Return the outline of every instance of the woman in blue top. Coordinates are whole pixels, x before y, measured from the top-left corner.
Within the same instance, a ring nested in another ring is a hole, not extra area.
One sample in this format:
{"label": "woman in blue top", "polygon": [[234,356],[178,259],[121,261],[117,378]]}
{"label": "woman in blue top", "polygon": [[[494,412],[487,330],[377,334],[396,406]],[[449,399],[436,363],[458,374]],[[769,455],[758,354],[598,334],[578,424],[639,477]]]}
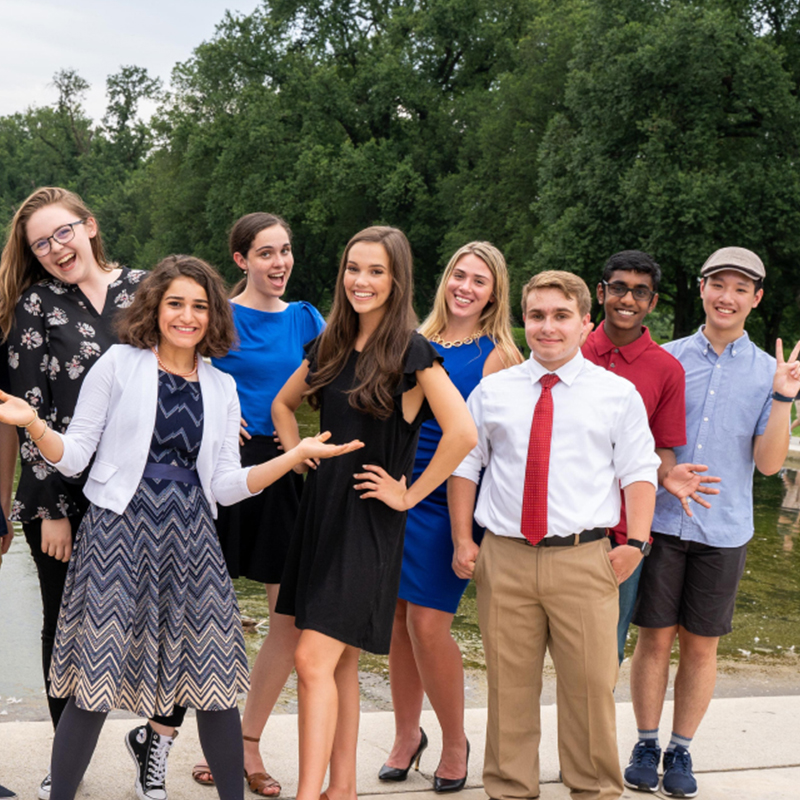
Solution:
{"label": "woman in blue top", "polygon": [[[283,298],[293,267],[291,232],[286,222],[273,214],[258,212],[243,216],[232,227],[229,242],[232,258],[245,275],[232,291],[231,305],[239,342],[224,357],[213,359],[213,365],[235,378],[243,417],[240,439],[242,465],[249,466],[279,456],[270,409],[275,396],[303,360],[303,346],[317,337],[326,325],[316,308],[305,302],[286,303]],[[303,482],[301,475],[292,471],[259,495],[229,508],[221,508],[217,526],[220,541],[232,578],[242,575],[265,584],[270,612],[270,629],[253,667],[250,690],[244,714],[245,767],[251,791],[264,796],[278,796],[281,785],[266,772],[259,751],[259,738],[293,666],[293,655],[299,634],[289,618],[273,613],[291,533],[295,524]],[[207,765],[201,762],[193,770],[194,779],[203,784],[214,783]]]}
{"label": "woman in blue top", "polygon": [[[419,725],[424,692],[428,696],[442,728],[443,750],[435,775],[434,788],[437,792],[457,791],[465,785],[468,747],[463,727],[464,709],[464,679],[460,649],[449,631],[467,582],[458,578],[452,570],[453,549],[445,483],[408,512],[399,600],[396,609],[389,662],[396,731],[394,746],[378,777],[384,781],[402,781],[427,745],[427,738]],[[444,358],[444,368],[465,399],[482,377],[522,361],[510,328],[509,283],[505,261],[500,251],[487,242],[473,242],[460,248],[451,258],[441,278],[432,311],[419,329]],[[442,434],[435,420],[422,425],[416,457],[413,481],[427,467]]]}

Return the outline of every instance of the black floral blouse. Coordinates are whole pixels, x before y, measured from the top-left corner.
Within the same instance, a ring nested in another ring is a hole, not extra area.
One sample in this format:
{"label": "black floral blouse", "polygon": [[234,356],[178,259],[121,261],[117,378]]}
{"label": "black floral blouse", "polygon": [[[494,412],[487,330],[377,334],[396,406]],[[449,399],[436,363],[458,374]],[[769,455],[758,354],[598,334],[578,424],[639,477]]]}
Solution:
{"label": "black floral blouse", "polygon": [[[109,285],[102,314],[98,312],[77,285],[68,284],[52,278],[44,280],[30,287],[21,297],[16,306],[14,328],[8,339],[8,357],[12,393],[25,399],[54,430],[64,432],[71,420],[84,376],[101,354],[118,341],[113,328],[113,321],[117,311],[130,305],[138,285],[147,272],[123,268],[120,277]],[[19,428],[21,463],[20,479],[11,514],[12,520],[56,519],[80,513],[71,497],[77,479],[67,480],[44,460],[24,428]]]}

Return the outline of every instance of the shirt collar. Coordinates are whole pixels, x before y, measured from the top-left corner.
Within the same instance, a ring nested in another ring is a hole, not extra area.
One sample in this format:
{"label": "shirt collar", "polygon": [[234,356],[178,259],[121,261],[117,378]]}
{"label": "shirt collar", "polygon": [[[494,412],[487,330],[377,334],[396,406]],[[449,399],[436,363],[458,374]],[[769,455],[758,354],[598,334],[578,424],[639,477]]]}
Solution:
{"label": "shirt collar", "polygon": [[[742,336],[725,346],[723,354],[727,351],[731,357],[735,357],[748,349],[751,343],[747,331],[744,331]],[[705,335],[704,331],[705,325],[701,325],[695,335],[695,339],[703,355],[708,355],[709,350],[716,356],[712,345]]]}
{"label": "shirt collar", "polygon": [[652,339],[646,326],[642,326],[642,333],[636,340],[627,345],[621,347],[614,344],[605,333],[604,326],[605,319],[593,333],[594,345],[598,355],[605,355],[613,349],[617,350],[622,355],[626,362],[632,363],[650,347],[652,343]]}
{"label": "shirt collar", "polygon": [[[566,363],[553,372],[559,377],[559,379],[568,386],[572,384],[582,370],[585,363],[585,360],[579,348],[575,356]],[[528,361],[531,378],[531,382],[535,384],[540,380],[542,376],[551,372],[541,364],[531,355]]]}

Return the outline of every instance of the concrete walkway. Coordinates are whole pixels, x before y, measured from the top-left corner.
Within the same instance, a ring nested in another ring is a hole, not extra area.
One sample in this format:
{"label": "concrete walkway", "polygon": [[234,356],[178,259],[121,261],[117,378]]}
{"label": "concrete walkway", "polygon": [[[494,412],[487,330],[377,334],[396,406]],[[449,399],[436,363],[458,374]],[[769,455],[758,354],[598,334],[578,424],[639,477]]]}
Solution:
{"label": "concrete walkway", "polygon": [[[800,796],[800,696],[714,699],[692,750],[702,800],[798,800]],[[440,748],[440,735],[432,712],[425,711],[422,720],[432,744],[422,757],[421,771],[401,784],[383,784],[375,777],[393,742],[393,718],[390,712],[363,713],[360,733],[358,790],[361,796],[416,795],[408,800],[433,800],[431,786]],[[47,770],[53,733],[49,722],[0,722],[0,782],[16,791],[20,798],[36,798],[36,788]],[[123,744],[123,736],[132,726],[133,720],[114,713],[105,725],[97,751],[76,797],[136,800],[132,787],[134,768]],[[284,798],[296,795],[297,760],[296,715],[273,715],[261,743],[267,768],[282,781]],[[201,788],[190,779],[191,766],[201,758],[194,718],[189,717],[169,759],[168,786],[169,800],[216,800],[214,789]],[[559,800],[570,797],[566,788],[557,782],[556,709],[553,705],[542,708],[542,800]],[[485,709],[467,710],[467,732],[473,746],[469,769],[468,789],[460,795],[460,800],[486,800],[481,786]],[[624,763],[636,738],[631,703],[617,704],[620,757]],[[668,740],[672,707],[667,703],[662,728],[662,745]],[[648,795],[626,790],[624,798],[640,800]]]}

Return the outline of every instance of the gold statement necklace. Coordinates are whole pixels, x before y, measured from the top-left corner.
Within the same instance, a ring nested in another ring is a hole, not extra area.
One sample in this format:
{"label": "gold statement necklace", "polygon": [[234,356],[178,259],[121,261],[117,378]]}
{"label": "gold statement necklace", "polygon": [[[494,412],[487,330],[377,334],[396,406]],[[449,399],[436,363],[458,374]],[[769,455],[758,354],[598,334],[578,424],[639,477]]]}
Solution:
{"label": "gold statement necklace", "polygon": [[163,371],[178,377],[187,378],[196,373],[198,368],[198,356],[196,350],[194,354],[194,365],[193,369],[186,373],[182,373],[172,370],[165,366],[161,359],[157,350],[154,346],[150,348],[156,357],[159,366]]}
{"label": "gold statement necklace", "polygon": [[463,345],[468,345],[481,338],[485,334],[483,329],[479,329],[471,335],[451,341],[444,340],[439,334],[434,334],[430,337],[430,341],[440,345],[447,349],[454,347],[459,347]]}

